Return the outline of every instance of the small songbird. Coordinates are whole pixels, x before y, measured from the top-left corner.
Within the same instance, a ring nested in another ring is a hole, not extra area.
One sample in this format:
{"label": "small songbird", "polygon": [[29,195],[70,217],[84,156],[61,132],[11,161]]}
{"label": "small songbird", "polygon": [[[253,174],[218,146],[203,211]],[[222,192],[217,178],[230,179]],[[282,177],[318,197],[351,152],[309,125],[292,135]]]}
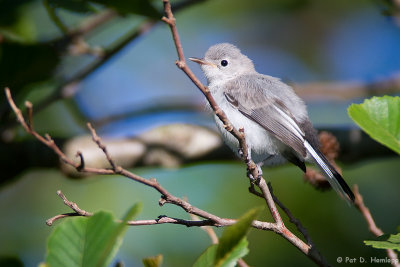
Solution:
{"label": "small songbird", "polygon": [[[281,164],[288,161],[294,164],[306,173],[305,161],[316,163],[336,192],[350,202],[354,202],[354,194],[339,173],[329,162],[319,149],[319,144],[317,133],[309,119],[305,103],[295,93],[293,89],[278,78],[260,74],[256,71],[253,62],[234,45],[227,43],[221,43],[210,47],[202,59],[194,58],[189,58],[200,65],[208,81],[208,87],[217,104],[225,113],[227,117],[236,129],[243,128],[245,133],[246,140],[251,158],[258,165],[260,172],[262,164],[269,165]],[[225,130],[223,123],[215,116],[216,123],[226,144],[234,151],[238,153],[239,149],[238,140]]]}

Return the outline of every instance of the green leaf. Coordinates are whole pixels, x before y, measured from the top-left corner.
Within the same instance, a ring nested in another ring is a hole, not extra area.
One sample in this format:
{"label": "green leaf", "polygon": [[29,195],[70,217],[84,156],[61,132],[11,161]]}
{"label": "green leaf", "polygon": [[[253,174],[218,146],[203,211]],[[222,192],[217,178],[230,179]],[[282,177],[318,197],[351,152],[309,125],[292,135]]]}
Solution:
{"label": "green leaf", "polygon": [[137,204],[132,207],[124,218],[122,222],[116,222],[111,213],[103,211],[98,212],[89,218],[81,217],[67,219],[55,228],[48,241],[46,264],[53,267],[60,266],[107,266],[115,255],[122,242],[123,235],[127,228],[126,222],[139,212],[141,205]]}
{"label": "green leaf", "polygon": [[368,240],[364,241],[365,244],[371,246],[375,248],[384,249],[394,249],[398,251],[400,251],[400,233],[395,234],[397,235],[383,235],[377,238],[377,240]]}
{"label": "green leaf", "polygon": [[[221,266],[233,266],[236,264],[237,260],[243,257],[249,252],[248,247],[248,242],[246,238],[244,238],[240,240],[240,241],[235,247],[231,254],[231,256],[224,261],[222,265],[218,265]],[[213,245],[209,246],[202,254],[195,263],[193,267],[211,267],[216,266],[215,263],[216,255],[218,247],[218,243]]]}
{"label": "green leaf", "polygon": [[[248,251],[241,250],[236,249],[239,244],[243,248],[243,241],[249,230],[251,226],[252,221],[255,220],[261,209],[262,208],[254,208],[249,211],[244,215],[240,218],[238,222],[231,226],[226,228],[221,237],[219,243],[216,253],[215,260],[215,266],[234,266],[237,260],[242,257],[248,253]],[[244,248],[247,250],[247,246]],[[247,240],[245,244],[247,245]]]}
{"label": "green leaf", "polygon": [[248,242],[245,238],[251,226],[252,221],[256,218],[261,209],[259,208],[254,208],[241,217],[238,222],[233,225],[226,228],[223,233],[219,241],[219,244],[211,245],[197,260],[194,265],[196,267],[209,267],[213,266],[220,267],[228,267],[235,266],[237,260],[245,256],[248,252]]}
{"label": "green leaf", "polygon": [[152,257],[144,258],[142,261],[145,267],[160,267],[162,263],[163,259],[163,257],[160,253],[159,255]]}
{"label": "green leaf", "polygon": [[200,256],[196,261],[193,266],[194,267],[212,267],[214,263],[214,260],[215,258],[218,245],[219,244],[216,244],[209,246]]}
{"label": "green leaf", "polygon": [[367,133],[374,139],[379,142],[400,154],[400,97],[383,96],[385,97],[375,97],[366,100],[361,104],[352,104],[348,109],[349,116]]}

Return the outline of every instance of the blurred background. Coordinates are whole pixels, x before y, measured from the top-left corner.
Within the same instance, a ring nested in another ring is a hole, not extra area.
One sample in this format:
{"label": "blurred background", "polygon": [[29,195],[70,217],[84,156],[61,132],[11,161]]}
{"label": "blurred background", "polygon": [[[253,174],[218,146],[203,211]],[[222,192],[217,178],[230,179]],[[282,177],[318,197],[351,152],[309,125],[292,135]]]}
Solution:
{"label": "blurred background", "polygon": [[[26,99],[34,104],[34,127],[40,134],[49,133],[69,156],[74,157],[77,150],[83,151],[87,166],[107,166],[101,153],[88,137],[87,122],[91,122],[119,162],[135,173],[147,178],[154,177],[169,191],[179,197],[186,196],[191,204],[223,217],[236,218],[254,206],[264,205],[263,201],[249,194],[245,168],[223,144],[215,130],[212,114],[204,108],[205,101],[200,92],[174,64],[177,57],[169,29],[160,19],[162,12],[162,1],[133,1],[129,6],[121,0],[104,6],[101,1],[35,0],[2,0],[0,4],[0,85],[9,87],[17,104],[22,110]],[[310,117],[316,128],[333,132],[342,146],[338,162],[349,185],[357,184],[378,225],[386,233],[395,233],[400,223],[400,213],[396,204],[400,202],[399,158],[360,132],[347,114],[347,106],[375,95],[400,95],[400,7],[390,0],[349,1],[285,0],[254,1],[224,0],[172,1],[186,57],[202,57],[209,46],[222,42],[234,43],[254,62],[258,72],[278,77],[292,85],[308,105]],[[54,152],[23,132],[2,93],[0,97],[0,155],[2,174],[0,178],[0,258],[16,258],[25,266],[36,266],[45,259],[46,241],[52,230],[44,221],[57,214],[70,211],[55,194],[59,188],[71,200],[87,211],[110,210],[117,216],[122,216],[133,203],[142,202],[144,207],[138,219],[153,219],[162,214],[188,219],[188,215],[176,206],[158,207],[159,193],[119,176],[83,176],[61,165]],[[276,195],[307,228],[317,247],[332,265],[337,265],[337,257],[386,257],[385,251],[365,246],[362,241],[373,237],[360,213],[338,198],[333,191],[318,191],[304,181],[302,172],[294,166],[285,165],[264,170],[265,177],[272,183]],[[173,225],[131,227],[116,258],[129,266],[141,266],[141,258],[164,254],[164,266],[190,266],[211,242],[202,229]],[[245,259],[251,266],[280,265],[308,266],[313,263],[282,238],[273,233],[253,230],[249,234],[250,252]],[[206,82],[196,63],[188,63],[198,77]],[[260,216],[265,220],[271,220],[270,216]]]}

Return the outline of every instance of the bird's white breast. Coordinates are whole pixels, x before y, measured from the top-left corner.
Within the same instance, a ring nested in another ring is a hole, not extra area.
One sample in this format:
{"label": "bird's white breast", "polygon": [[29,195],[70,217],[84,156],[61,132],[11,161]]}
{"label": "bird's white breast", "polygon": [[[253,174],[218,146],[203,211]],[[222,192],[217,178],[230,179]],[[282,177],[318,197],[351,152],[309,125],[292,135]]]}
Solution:
{"label": "bird's white breast", "polygon": [[[263,161],[271,155],[281,154],[278,152],[283,149],[282,143],[272,136],[263,128],[257,123],[246,117],[228,102],[223,93],[223,90],[219,89],[220,84],[213,83],[213,84],[208,85],[214,98],[219,107],[224,111],[227,117],[236,129],[243,128],[245,133],[247,145],[251,148],[251,155],[254,162],[259,163]],[[238,142],[236,138],[227,131],[225,129],[223,124],[217,116],[215,116],[216,123],[221,134],[226,144],[236,153],[238,152]],[[277,162],[269,162],[272,164],[285,162],[282,157],[275,157],[274,161],[279,161]]]}

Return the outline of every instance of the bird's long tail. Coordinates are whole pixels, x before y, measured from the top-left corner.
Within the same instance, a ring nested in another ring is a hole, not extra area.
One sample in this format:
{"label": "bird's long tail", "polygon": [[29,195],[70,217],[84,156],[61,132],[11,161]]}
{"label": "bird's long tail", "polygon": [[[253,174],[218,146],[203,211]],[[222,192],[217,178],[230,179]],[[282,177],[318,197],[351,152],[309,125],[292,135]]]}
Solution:
{"label": "bird's long tail", "polygon": [[326,176],[328,181],[333,189],[340,195],[344,197],[350,204],[354,203],[355,197],[352,191],[340,174],[336,170],[322,153],[322,152],[317,149],[313,148],[309,142],[305,141],[304,145],[316,163]]}

